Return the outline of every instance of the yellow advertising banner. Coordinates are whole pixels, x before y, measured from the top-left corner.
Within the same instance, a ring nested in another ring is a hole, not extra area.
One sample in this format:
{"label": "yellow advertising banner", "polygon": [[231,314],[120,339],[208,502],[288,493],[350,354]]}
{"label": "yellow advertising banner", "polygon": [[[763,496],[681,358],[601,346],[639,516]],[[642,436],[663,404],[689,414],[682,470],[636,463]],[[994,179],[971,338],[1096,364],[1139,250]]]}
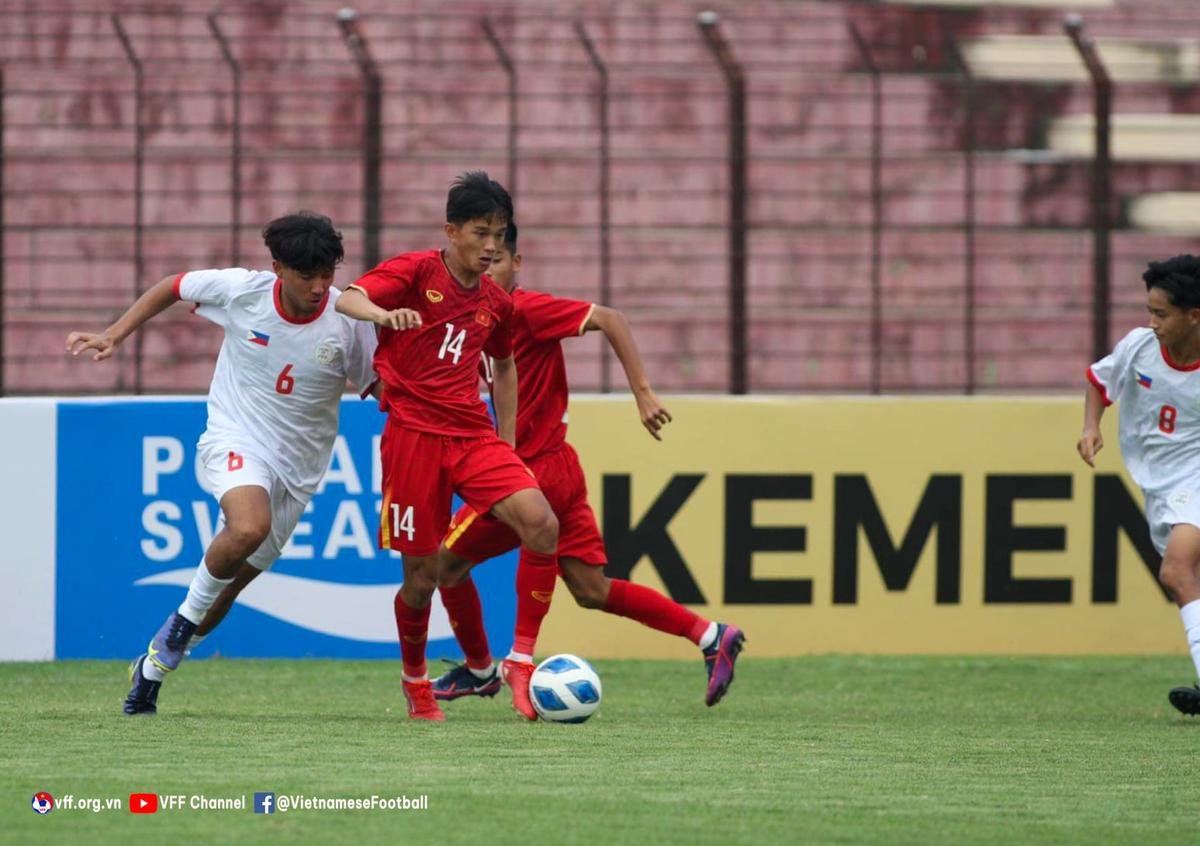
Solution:
{"label": "yellow advertising banner", "polygon": [[[658,444],[641,427],[629,397],[576,397],[570,407],[570,434],[587,474],[589,494],[609,547],[608,574],[652,586],[711,619],[734,622],[744,629],[753,655],[776,656],[818,653],[1185,654],[1179,614],[1156,583],[1157,559],[1143,518],[1141,494],[1124,473],[1117,444],[1115,412],[1105,416],[1106,447],[1093,471],[1074,452],[1082,421],[1082,387],[1078,398],[731,398],[675,397],[665,401],[675,419]],[[578,608],[561,583],[538,643],[541,651],[569,651],[592,657],[682,657],[695,654],[692,644],[611,614]]]}

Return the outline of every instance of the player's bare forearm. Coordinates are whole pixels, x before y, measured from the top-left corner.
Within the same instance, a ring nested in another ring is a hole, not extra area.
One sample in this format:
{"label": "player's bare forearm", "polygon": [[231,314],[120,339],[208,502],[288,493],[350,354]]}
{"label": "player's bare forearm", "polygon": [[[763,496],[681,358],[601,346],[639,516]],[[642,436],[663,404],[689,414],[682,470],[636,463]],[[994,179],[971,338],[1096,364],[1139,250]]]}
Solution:
{"label": "player's bare forearm", "polygon": [[1104,398],[1094,386],[1090,385],[1086,389],[1085,398],[1083,431],[1077,444],[1077,450],[1084,461],[1090,466],[1094,466],[1095,455],[1103,448],[1103,440],[1100,429],[1101,420],[1105,409]]}
{"label": "player's bare forearm", "polygon": [[598,330],[602,332],[622,365],[631,389],[635,393],[650,390],[650,385],[646,376],[644,365],[627,320],[622,312],[604,306],[596,305],[584,326],[584,332]]}
{"label": "player's bare forearm", "polygon": [[630,388],[634,395],[642,423],[653,437],[661,441],[660,431],[672,418],[669,412],[664,408],[652,389],[645,372],[645,368],[628,322],[621,311],[602,306],[595,306],[585,326],[584,331],[598,330],[602,331],[624,369]]}
{"label": "player's bare forearm", "polygon": [[360,290],[353,288],[349,288],[342,293],[335,305],[335,310],[353,319],[376,323],[385,310],[376,305]]}
{"label": "player's bare forearm", "polygon": [[337,311],[353,319],[370,322],[399,331],[420,327],[421,321],[419,313],[410,309],[387,310],[377,305],[360,289],[352,287],[342,293],[334,306]]}
{"label": "player's bare forearm", "polygon": [[492,397],[497,421],[497,428],[499,437],[512,445],[516,446],[515,432],[518,395],[516,366],[513,357],[503,359],[494,359],[493,372]]}
{"label": "player's bare forearm", "polygon": [[160,280],[144,293],[110,326],[101,333],[71,332],[66,339],[66,350],[74,356],[88,349],[97,351],[93,357],[97,361],[106,359],[112,355],[121,342],[146,322],[167,308],[175,302],[174,282],[179,274],[173,274]]}

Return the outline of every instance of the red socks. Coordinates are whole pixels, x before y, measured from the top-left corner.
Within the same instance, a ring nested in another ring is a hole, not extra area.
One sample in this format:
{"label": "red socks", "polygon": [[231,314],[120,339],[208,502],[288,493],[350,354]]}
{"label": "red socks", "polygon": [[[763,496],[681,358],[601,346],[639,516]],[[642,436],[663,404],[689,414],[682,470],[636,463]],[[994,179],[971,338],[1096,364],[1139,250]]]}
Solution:
{"label": "red socks", "polygon": [[550,607],[558,569],[558,558],[556,554],[543,554],[521,547],[516,579],[517,600],[515,634],[512,652],[533,656],[541,624]]}
{"label": "red socks", "polygon": [[466,658],[467,666],[474,669],[485,670],[491,666],[492,660],[484,624],[480,600],[474,580],[469,576],[459,584],[451,587],[441,586],[439,590],[456,638]]}
{"label": "red socks", "polygon": [[612,579],[604,611],[629,618],[660,631],[687,638],[698,645],[702,637],[710,622],[651,588],[624,580]]}
{"label": "red socks", "polygon": [[412,609],[403,600],[402,595],[398,590],[394,602],[394,611],[400,643],[404,677],[411,680],[422,679],[427,673],[425,654],[431,605],[421,609]]}

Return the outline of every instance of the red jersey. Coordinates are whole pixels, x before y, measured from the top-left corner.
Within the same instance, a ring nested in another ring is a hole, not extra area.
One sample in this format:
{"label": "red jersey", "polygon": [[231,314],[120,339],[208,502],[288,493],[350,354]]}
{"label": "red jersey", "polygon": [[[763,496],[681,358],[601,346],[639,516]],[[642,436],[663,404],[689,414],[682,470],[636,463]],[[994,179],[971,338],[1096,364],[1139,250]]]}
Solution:
{"label": "red jersey", "polygon": [[[581,335],[594,307],[591,302],[555,297],[544,293],[515,288],[511,295],[515,307],[512,341],[518,377],[518,405],[516,435],[516,452],[526,463],[565,442],[568,389],[561,339]],[[484,376],[490,385],[492,381],[490,362],[484,357],[483,364]]]}
{"label": "red jersey", "polygon": [[485,274],[475,288],[465,288],[450,274],[439,250],[398,255],[383,262],[353,283],[375,304],[388,310],[407,308],[420,313],[422,327],[403,331],[382,328],[373,364],[385,384],[384,401],[394,421],[406,428],[443,435],[464,436],[495,432],[495,427],[479,394],[477,366],[481,353],[502,359],[512,355],[513,298]]}

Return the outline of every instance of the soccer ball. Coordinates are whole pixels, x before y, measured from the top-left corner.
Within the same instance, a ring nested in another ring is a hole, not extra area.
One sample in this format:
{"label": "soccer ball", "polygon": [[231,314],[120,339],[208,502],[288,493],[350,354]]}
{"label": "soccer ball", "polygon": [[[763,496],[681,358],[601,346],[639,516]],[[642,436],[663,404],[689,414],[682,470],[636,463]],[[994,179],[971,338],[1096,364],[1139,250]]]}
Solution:
{"label": "soccer ball", "polygon": [[541,718],[548,721],[566,723],[583,723],[599,708],[602,691],[600,679],[595,671],[587,661],[571,654],[558,654],[550,657],[541,662],[533,672],[530,683],[530,695],[535,709]]}

